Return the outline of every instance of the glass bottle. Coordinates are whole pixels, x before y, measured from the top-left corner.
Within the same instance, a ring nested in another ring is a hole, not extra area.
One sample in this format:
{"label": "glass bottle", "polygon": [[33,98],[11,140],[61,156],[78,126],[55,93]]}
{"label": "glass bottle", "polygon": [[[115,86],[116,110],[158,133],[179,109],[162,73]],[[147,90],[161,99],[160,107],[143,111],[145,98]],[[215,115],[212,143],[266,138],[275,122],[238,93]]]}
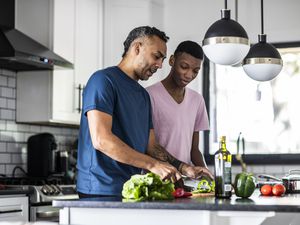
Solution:
{"label": "glass bottle", "polygon": [[215,197],[220,198],[230,198],[231,196],[231,192],[232,188],[231,183],[231,166],[232,158],[231,153],[227,150],[226,145],[226,136],[222,136],[220,140],[220,147],[218,151],[216,152],[214,156],[215,160],[215,175]]}

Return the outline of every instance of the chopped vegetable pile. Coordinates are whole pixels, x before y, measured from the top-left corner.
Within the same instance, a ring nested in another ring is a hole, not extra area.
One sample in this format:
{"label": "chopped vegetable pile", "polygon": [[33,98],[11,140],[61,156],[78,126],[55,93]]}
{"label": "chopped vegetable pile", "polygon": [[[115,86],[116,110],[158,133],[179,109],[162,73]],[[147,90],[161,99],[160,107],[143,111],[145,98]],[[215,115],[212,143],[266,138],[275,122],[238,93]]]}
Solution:
{"label": "chopped vegetable pile", "polygon": [[204,178],[200,180],[197,186],[197,189],[191,192],[194,194],[205,193],[207,193],[214,192],[215,190],[215,181],[211,181],[207,179]]}
{"label": "chopped vegetable pile", "polygon": [[191,192],[187,192],[182,188],[178,188],[171,194],[176,198],[181,198],[188,197],[192,196],[192,193]]}
{"label": "chopped vegetable pile", "polygon": [[173,199],[173,195],[172,194],[175,189],[174,188],[174,184],[169,181],[170,180],[162,181],[159,176],[153,173],[148,173],[144,175],[133,175],[128,181],[124,183],[122,193],[122,195],[125,201],[133,201],[156,200],[166,200]]}

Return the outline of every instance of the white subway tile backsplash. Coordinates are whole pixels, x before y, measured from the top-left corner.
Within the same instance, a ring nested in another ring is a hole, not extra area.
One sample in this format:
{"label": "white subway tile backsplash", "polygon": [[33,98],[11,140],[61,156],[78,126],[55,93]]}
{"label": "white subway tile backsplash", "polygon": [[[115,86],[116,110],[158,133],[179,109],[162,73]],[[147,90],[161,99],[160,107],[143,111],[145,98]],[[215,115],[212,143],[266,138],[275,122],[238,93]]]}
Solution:
{"label": "white subway tile backsplash", "polygon": [[16,99],[16,89],[13,89],[12,92],[12,98]]}
{"label": "white subway tile backsplash", "polygon": [[6,130],[6,121],[2,120],[0,120],[0,132],[2,130]]}
{"label": "white subway tile backsplash", "polygon": [[8,80],[6,76],[4,76],[0,75],[0,86],[7,86]]}
{"label": "white subway tile backsplash", "polygon": [[34,133],[24,133],[24,138],[26,142],[28,141],[29,137],[30,137],[36,134]]}
{"label": "white subway tile backsplash", "polygon": [[17,126],[18,130],[17,128],[18,131],[26,132],[30,131],[30,125],[24,124],[18,124]]}
{"label": "white subway tile backsplash", "polygon": [[11,162],[15,164],[21,164],[26,163],[22,161],[22,154],[13,154],[11,155],[12,157]]}
{"label": "white subway tile backsplash", "polygon": [[16,86],[16,78],[14,77],[8,77],[8,87],[10,87],[15,88]]}
{"label": "white subway tile backsplash", "polygon": [[10,163],[11,162],[11,158],[10,154],[6,153],[0,153],[0,163]]}
{"label": "white subway tile backsplash", "polygon": [[0,120],[0,132],[2,130],[6,130],[6,121],[2,120]]}
{"label": "white subway tile backsplash", "polygon": [[6,152],[6,144],[7,146],[6,142],[0,142],[0,152]]}
{"label": "white subway tile backsplash", "polygon": [[7,99],[5,98],[0,97],[0,108],[6,108],[7,106]]}
{"label": "white subway tile backsplash", "polygon": [[54,134],[60,134],[61,132],[61,128],[52,127],[48,127],[44,126],[46,127],[41,127],[41,132],[46,132]]}
{"label": "white subway tile backsplash", "polygon": [[7,121],[6,128],[7,131],[17,131],[18,129],[18,125],[15,123],[11,121]]}
{"label": "white subway tile backsplash", "polygon": [[13,120],[15,119],[15,115],[13,110],[5,109],[0,109],[0,119],[5,120]]}
{"label": "white subway tile backsplash", "polygon": [[0,175],[5,175],[5,165],[1,165],[0,163]]}
{"label": "white subway tile backsplash", "polygon": [[78,136],[79,132],[79,130],[77,129],[72,129],[72,135],[74,136]]}
{"label": "white subway tile backsplash", "polygon": [[9,70],[3,69],[0,71],[2,75],[10,76],[11,77],[15,77],[16,76],[16,72]]}
{"label": "white subway tile backsplash", "polygon": [[7,108],[10,109],[14,109],[15,111],[16,107],[16,101],[13,99],[7,99]]}
{"label": "white subway tile backsplash", "polygon": [[25,140],[25,136],[24,133],[18,132],[13,132],[13,136],[16,142],[25,142],[28,140]]}
{"label": "white subway tile backsplash", "polygon": [[61,129],[61,134],[66,135],[72,135],[72,129],[64,128]]}
{"label": "white subway tile backsplash", "polygon": [[37,125],[37,126],[30,125],[29,127],[29,131],[34,133],[38,133],[41,132],[41,127]]}
{"label": "white subway tile backsplash", "polygon": [[21,160],[22,164],[27,164],[27,153],[23,153],[25,154],[21,154]]}
{"label": "white subway tile backsplash", "polygon": [[0,95],[1,97],[14,98],[13,88],[4,87],[0,87]]}
{"label": "white subway tile backsplash", "polygon": [[14,140],[12,132],[8,131],[0,131],[0,141],[13,142],[15,142],[15,140]]}
{"label": "white subway tile backsplash", "polygon": [[20,153],[21,151],[21,147],[23,147],[19,144],[15,142],[11,142],[7,143],[7,152],[12,153]]}

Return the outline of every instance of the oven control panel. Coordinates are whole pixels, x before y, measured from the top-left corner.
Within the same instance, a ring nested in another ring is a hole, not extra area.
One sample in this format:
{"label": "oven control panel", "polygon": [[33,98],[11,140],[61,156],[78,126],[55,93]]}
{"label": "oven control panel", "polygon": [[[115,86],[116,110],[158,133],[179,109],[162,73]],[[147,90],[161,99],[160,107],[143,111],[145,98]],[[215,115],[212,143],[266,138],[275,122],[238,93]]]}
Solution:
{"label": "oven control panel", "polygon": [[31,202],[35,203],[44,202],[51,202],[52,200],[65,199],[78,199],[78,196],[76,190],[75,185],[55,185],[51,184],[51,185],[34,186],[30,187],[33,189],[33,195],[31,195]]}
{"label": "oven control panel", "polygon": [[51,185],[43,185],[40,190],[41,190],[42,193],[46,195],[72,195],[77,194],[75,187],[71,186],[67,186]]}

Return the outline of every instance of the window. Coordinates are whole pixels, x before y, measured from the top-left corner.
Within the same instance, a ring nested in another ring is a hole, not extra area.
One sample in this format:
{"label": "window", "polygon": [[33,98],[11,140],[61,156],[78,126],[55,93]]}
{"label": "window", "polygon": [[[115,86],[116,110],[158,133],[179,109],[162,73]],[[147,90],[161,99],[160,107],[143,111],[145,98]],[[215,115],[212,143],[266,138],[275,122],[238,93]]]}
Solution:
{"label": "window", "polygon": [[300,43],[275,44],[278,49],[282,57],[284,65],[280,74],[274,80],[267,82],[258,82],[253,80],[246,75],[241,66],[224,66],[206,63],[203,65],[210,68],[204,69],[204,95],[209,113],[210,121],[211,131],[205,133],[205,152],[206,160],[210,163],[213,154],[219,148],[218,143],[220,136],[226,135],[228,149],[233,154],[237,154],[237,139],[244,137],[245,143],[245,159],[247,163],[259,164],[274,163],[295,163],[300,162],[300,102],[298,99],[300,96]]}

